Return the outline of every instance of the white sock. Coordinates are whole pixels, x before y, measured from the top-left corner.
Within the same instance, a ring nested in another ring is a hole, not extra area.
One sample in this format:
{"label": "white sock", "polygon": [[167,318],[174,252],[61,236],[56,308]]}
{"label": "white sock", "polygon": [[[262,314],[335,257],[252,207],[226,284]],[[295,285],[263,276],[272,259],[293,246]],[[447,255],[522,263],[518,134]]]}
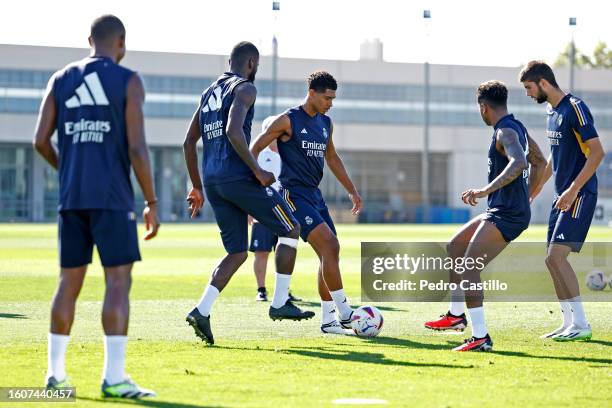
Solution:
{"label": "white sock", "polygon": [[213,304],[219,295],[219,290],[215,287],[210,284],[209,283],[206,287],[198,305],[197,304],[197,308],[203,316],[209,316]]}
{"label": "white sock", "polygon": [[345,320],[349,318],[352,312],[352,310],[349,304],[343,289],[340,289],[335,291],[330,291],[330,294],[336,306],[341,320]]}
{"label": "white sock", "polygon": [[563,320],[562,328],[564,329],[568,327],[572,324],[572,310],[570,302],[567,300],[559,300],[560,303]]}
{"label": "white sock", "polygon": [[65,356],[70,337],[69,335],[65,335],[50,333],[48,335],[48,367],[47,378],[53,376],[57,381],[62,381],[66,378],[65,363]]}
{"label": "white sock", "polygon": [[454,316],[460,316],[465,313],[465,303],[463,302],[459,302],[451,301],[449,304],[449,312]]}
{"label": "white sock", "polygon": [[588,328],[588,323],[580,296],[578,296],[571,299],[566,300],[570,303],[572,314],[572,324],[580,328]]}
{"label": "white sock", "polygon": [[276,275],[276,280],[274,294],[271,306],[275,308],[280,308],[285,305],[288,299],[289,288],[291,279],[291,275],[282,274],[277,272]]}
{"label": "white sock", "polygon": [[104,365],[103,378],[107,383],[111,385],[119,383],[125,380],[125,360],[128,337],[119,335],[111,335],[109,336],[104,336]]}
{"label": "white sock", "polygon": [[486,336],[488,332],[485,322],[484,308],[483,306],[475,308],[469,308],[468,310],[470,318],[472,325],[472,334],[474,337],[481,338]]}
{"label": "white sock", "polygon": [[321,324],[324,325],[332,322],[336,320],[336,316],[335,314],[336,310],[334,301],[327,301],[321,300]]}
{"label": "white sock", "polygon": [[449,303],[449,313],[455,316],[459,316],[465,313],[465,298],[463,290],[459,289],[455,291],[451,291],[451,299]]}

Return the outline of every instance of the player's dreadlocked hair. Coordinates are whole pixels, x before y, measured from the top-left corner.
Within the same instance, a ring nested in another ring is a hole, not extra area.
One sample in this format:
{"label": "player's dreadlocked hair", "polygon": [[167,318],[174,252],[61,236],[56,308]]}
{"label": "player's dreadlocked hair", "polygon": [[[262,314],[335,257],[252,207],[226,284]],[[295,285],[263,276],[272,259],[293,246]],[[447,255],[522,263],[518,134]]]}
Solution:
{"label": "player's dreadlocked hair", "polygon": [[535,60],[531,61],[521,70],[519,78],[520,82],[526,82],[526,81],[538,83],[541,79],[545,79],[549,83],[556,88],[559,88],[554,75],[553,71],[550,66],[543,61]]}
{"label": "player's dreadlocked hair", "polygon": [[478,103],[485,103],[491,107],[496,108],[505,107],[507,103],[508,92],[507,88],[503,82],[496,80],[490,80],[479,85],[477,91]]}
{"label": "player's dreadlocked hair", "polygon": [[318,93],[324,93],[327,89],[332,90],[337,90],[337,83],[333,76],[327,72],[323,71],[316,71],[308,76],[308,88],[313,90]]}

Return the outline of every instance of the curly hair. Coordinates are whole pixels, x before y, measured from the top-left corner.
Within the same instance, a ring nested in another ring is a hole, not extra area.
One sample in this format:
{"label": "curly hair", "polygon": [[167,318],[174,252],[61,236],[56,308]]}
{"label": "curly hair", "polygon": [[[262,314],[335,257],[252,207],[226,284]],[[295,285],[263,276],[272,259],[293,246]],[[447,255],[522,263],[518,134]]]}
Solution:
{"label": "curly hair", "polygon": [[491,80],[483,83],[478,86],[477,91],[478,103],[485,103],[490,106],[494,108],[504,107],[507,103],[508,91],[506,86],[503,82],[496,80]]}
{"label": "curly hair", "polygon": [[311,74],[308,78],[308,89],[312,89],[318,93],[324,93],[328,89],[333,90],[337,90],[337,83],[333,76],[327,72],[323,71],[316,71]]}

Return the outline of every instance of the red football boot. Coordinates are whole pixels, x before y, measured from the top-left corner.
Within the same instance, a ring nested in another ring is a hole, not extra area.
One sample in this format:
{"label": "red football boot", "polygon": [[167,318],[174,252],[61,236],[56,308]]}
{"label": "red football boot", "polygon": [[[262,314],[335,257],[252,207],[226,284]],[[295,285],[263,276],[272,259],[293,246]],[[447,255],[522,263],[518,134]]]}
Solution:
{"label": "red football boot", "polygon": [[465,313],[459,316],[455,316],[448,312],[445,314],[440,316],[440,319],[432,321],[425,322],[425,327],[429,329],[442,331],[445,330],[450,330],[463,331],[467,326],[467,321]]}
{"label": "red football boot", "polygon": [[465,340],[463,344],[453,349],[453,351],[465,352],[466,351],[478,351],[487,352],[492,350],[493,343],[488,333],[485,337],[480,338],[472,337]]}

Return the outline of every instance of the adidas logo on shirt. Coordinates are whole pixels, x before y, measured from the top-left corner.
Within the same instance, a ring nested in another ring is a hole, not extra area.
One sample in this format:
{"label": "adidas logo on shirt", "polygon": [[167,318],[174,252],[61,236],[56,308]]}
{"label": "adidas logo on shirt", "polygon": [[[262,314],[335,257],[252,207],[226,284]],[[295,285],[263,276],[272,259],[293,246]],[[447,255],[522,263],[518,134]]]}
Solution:
{"label": "adidas logo on shirt", "polygon": [[304,128],[303,128],[300,133],[303,134],[307,134],[307,130]]}
{"label": "adidas logo on shirt", "polygon": [[84,77],[84,82],[75,90],[76,94],[70,98],[65,102],[65,106],[70,109],[88,105],[91,106],[97,105],[98,106],[104,106],[109,105],[109,102],[103,88],[97,73],[93,72]]}
{"label": "adidas logo on shirt", "polygon": [[563,240],[565,239],[563,233],[560,234],[555,237],[558,239],[563,239]]}

